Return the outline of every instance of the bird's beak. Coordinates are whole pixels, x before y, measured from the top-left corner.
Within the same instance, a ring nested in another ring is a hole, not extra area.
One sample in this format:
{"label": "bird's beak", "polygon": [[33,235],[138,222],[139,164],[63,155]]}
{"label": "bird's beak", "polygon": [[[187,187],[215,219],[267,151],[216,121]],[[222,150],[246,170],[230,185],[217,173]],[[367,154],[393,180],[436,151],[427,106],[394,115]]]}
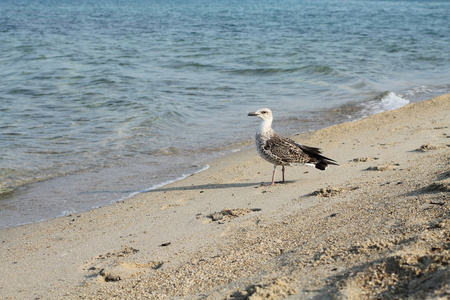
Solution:
{"label": "bird's beak", "polygon": [[248,113],[248,116],[257,116],[259,115],[255,112],[252,112]]}

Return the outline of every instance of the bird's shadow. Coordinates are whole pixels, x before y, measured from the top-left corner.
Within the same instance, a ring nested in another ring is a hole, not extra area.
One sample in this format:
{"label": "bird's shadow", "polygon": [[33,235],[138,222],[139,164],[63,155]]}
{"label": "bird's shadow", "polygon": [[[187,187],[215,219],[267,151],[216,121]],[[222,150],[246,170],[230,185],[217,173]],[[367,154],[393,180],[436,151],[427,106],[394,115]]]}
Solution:
{"label": "bird's shadow", "polygon": [[187,186],[171,187],[164,187],[146,190],[142,193],[163,192],[173,191],[196,190],[213,190],[220,189],[237,188],[250,187],[252,186],[256,188],[261,187],[261,183],[258,183],[252,182],[250,183],[240,183],[218,184],[204,184]]}
{"label": "bird's shadow", "polygon": [[[193,190],[211,190],[220,189],[237,188],[252,187],[256,188],[267,187],[271,187],[271,184],[266,182],[250,182],[248,183],[240,183],[218,184],[213,184],[193,185],[189,186],[171,187],[163,187],[154,189],[150,189],[146,191],[143,191],[143,193],[160,192],[174,191]],[[296,182],[292,180],[293,181],[275,182],[275,186],[279,185],[283,185],[288,184]]]}

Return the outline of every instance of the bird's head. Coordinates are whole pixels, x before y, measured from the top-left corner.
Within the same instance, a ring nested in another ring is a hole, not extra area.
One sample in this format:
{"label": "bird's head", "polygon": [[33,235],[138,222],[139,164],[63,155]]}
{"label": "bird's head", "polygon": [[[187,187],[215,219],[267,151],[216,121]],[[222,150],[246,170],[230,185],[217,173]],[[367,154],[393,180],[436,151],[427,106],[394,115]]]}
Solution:
{"label": "bird's head", "polygon": [[248,113],[248,116],[257,116],[263,120],[271,120],[273,119],[272,112],[270,109],[266,108],[262,108],[254,112]]}

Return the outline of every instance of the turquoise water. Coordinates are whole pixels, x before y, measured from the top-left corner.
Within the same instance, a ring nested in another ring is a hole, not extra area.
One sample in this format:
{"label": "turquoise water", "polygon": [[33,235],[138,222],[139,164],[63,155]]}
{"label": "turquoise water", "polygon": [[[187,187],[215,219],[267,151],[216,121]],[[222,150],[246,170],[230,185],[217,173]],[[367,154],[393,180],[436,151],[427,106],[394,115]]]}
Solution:
{"label": "turquoise water", "polygon": [[19,1],[2,1],[0,11],[0,190],[0,228],[76,212],[107,204],[204,168],[206,160],[236,149],[233,145],[253,138],[256,123],[246,118],[247,112],[268,106],[275,112],[275,128],[282,134],[292,134],[350,120],[450,92],[450,1],[354,1],[350,0],[298,1],[243,0],[239,1],[136,1]]}

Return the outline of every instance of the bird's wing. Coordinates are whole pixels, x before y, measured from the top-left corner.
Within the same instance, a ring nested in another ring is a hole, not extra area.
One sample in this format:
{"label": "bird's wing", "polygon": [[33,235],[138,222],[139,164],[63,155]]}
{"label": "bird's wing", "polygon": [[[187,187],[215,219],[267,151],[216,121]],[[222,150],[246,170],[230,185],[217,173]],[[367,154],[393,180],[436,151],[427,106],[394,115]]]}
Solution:
{"label": "bird's wing", "polygon": [[[304,151],[302,149],[299,144],[288,138],[283,137],[275,133],[266,143],[264,147],[265,151],[270,152],[270,155],[276,158],[277,160],[286,164],[301,164],[310,163],[314,164],[319,161],[313,156],[311,156]],[[320,149],[310,147],[310,149],[314,149],[320,153]]]}

